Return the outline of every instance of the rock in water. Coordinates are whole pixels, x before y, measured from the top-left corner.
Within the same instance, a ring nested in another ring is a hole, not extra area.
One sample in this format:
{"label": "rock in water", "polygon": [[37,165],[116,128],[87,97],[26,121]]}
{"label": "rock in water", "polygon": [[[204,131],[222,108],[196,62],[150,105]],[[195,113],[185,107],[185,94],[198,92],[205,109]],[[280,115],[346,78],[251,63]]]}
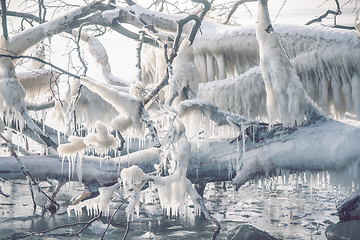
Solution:
{"label": "rock in water", "polygon": [[337,214],[340,220],[340,222],[345,222],[353,220],[360,220],[360,189],[354,193],[350,196],[342,201],[337,205]]}
{"label": "rock in water", "polygon": [[275,240],[277,239],[267,233],[258,229],[253,226],[245,224],[241,225],[239,225],[234,229],[230,231],[227,237],[227,240],[260,240],[258,239],[265,240]]}
{"label": "rock in water", "polygon": [[349,240],[347,239],[356,240],[360,240],[360,230],[359,232],[360,226],[360,221],[358,220],[356,221],[342,222],[335,224],[329,225],[326,230],[325,232],[325,236],[326,236],[328,240]]}

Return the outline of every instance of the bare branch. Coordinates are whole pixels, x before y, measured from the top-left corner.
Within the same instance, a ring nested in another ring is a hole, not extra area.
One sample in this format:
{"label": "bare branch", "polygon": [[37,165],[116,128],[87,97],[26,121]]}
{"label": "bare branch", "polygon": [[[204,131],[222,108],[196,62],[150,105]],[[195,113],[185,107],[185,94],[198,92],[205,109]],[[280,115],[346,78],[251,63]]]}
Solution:
{"label": "bare branch", "polygon": [[9,36],[8,38],[7,21],[6,15],[7,17],[6,10],[6,2],[5,0],[1,0],[1,7],[2,13],[1,15],[2,21],[3,35],[6,40],[8,40]]}
{"label": "bare branch", "polygon": [[109,220],[108,223],[107,227],[103,233],[100,238],[102,240],[104,238],[105,234],[109,227],[112,220],[116,214],[119,210],[122,205],[132,196],[130,194],[127,198],[126,197],[124,201],[123,199],[123,201],[118,207]]}
{"label": "bare branch", "polygon": [[0,58],[3,57],[7,57],[13,59],[27,58],[36,60],[42,63],[50,66],[60,71],[65,74],[75,78],[78,79],[80,79],[80,76],[73,74],[67,71],[62,69],[63,68],[58,67],[55,65],[44,60],[33,56],[25,55],[14,55],[4,54],[0,54]]}
{"label": "bare branch", "polygon": [[[39,17],[36,16],[32,14],[20,12],[10,11],[6,11],[6,14],[4,15],[10,16],[22,18],[27,19],[29,19],[37,22],[40,23]],[[0,13],[2,16],[2,12],[0,9]]]}
{"label": "bare branch", "polygon": [[223,23],[223,24],[227,24],[229,21],[231,17],[235,12],[240,5],[245,3],[248,2],[254,2],[258,0],[242,0],[237,2],[236,2],[230,11],[226,19]]}
{"label": "bare branch", "polygon": [[337,10],[335,11],[331,10],[327,10],[326,13],[306,23],[305,25],[310,25],[317,22],[320,22],[330,14],[334,15],[334,26],[336,26],[336,18],[337,16],[342,14],[341,10],[340,9],[340,5],[338,1],[339,0],[335,0],[335,2],[337,6]]}

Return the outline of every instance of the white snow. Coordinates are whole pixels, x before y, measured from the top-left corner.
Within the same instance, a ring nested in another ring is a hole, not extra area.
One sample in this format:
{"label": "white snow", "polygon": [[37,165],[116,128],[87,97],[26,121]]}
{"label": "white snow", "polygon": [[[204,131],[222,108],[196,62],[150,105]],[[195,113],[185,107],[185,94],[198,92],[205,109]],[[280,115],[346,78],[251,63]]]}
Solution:
{"label": "white snow", "polygon": [[84,139],[81,137],[73,136],[69,136],[68,140],[70,143],[61,144],[58,148],[57,150],[59,153],[60,154],[68,155],[79,152],[85,149],[88,146],[84,143]]}
{"label": "white snow", "polygon": [[103,11],[101,14],[103,18],[103,19],[107,24],[111,24],[113,22],[114,18],[119,17],[120,9],[118,8],[116,8],[112,10]]}
{"label": "white snow", "polygon": [[85,137],[84,137],[83,141],[85,145],[94,147],[98,149],[101,152],[105,154],[108,149],[111,148],[116,149],[117,145],[116,139],[113,135],[109,134],[108,130],[105,124],[102,122],[98,120],[95,124],[96,133],[90,133]]}

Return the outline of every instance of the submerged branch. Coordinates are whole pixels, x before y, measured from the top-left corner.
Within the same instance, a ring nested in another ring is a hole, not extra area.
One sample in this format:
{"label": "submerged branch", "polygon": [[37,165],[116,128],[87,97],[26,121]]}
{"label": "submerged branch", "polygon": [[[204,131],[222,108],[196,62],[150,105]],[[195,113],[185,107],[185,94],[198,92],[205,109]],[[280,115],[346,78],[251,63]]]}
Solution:
{"label": "submerged branch", "polygon": [[112,220],[121,207],[131,196],[130,194],[118,207],[109,220],[108,223],[107,227],[103,233],[100,238],[102,240],[104,238],[105,234],[108,229],[110,225]]}
{"label": "submerged branch", "polygon": [[[42,236],[43,235],[46,233],[62,228],[75,226],[77,225],[81,225],[85,224],[87,226],[93,222],[101,217],[101,213],[96,217],[86,222],[80,222],[68,224],[63,225],[59,226],[49,229],[45,230],[41,232],[32,232],[26,235],[21,236],[14,238],[10,238],[13,239],[19,239],[28,237],[36,235]],[[83,229],[79,231],[82,231],[74,234],[69,234],[72,235],[76,235],[80,234],[83,230],[84,228]]]}

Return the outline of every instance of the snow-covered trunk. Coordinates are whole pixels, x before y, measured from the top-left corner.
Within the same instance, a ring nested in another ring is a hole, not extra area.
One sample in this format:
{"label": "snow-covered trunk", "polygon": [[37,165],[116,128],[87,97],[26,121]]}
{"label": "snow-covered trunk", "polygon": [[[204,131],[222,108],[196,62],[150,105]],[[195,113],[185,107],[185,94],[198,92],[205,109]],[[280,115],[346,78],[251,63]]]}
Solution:
{"label": "snow-covered trunk", "polygon": [[323,115],[320,109],[318,109],[306,93],[298,76],[295,68],[290,61],[284,49],[281,44],[279,39],[272,26],[267,5],[267,0],[259,0],[259,4],[258,25],[256,34],[260,47],[260,66],[265,85],[267,96],[267,108],[269,120],[272,124],[279,121],[288,126],[300,125],[310,120],[315,115]]}

